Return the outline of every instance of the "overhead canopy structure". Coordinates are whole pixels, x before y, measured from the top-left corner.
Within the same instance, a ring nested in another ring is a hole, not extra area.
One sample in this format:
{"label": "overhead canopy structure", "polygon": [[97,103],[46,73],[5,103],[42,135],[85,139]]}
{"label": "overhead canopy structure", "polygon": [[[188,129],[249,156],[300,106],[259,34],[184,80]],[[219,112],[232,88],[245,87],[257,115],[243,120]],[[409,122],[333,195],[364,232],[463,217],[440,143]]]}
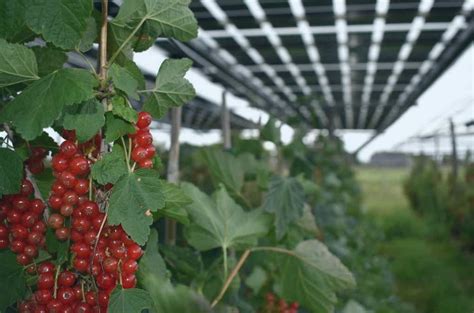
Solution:
{"label": "overhead canopy structure", "polygon": [[280,0],[192,0],[191,7],[200,25],[199,38],[185,44],[160,39],[156,44],[174,57],[188,56],[212,80],[221,84],[233,93],[248,100],[252,105],[266,111],[291,125],[302,124],[310,128],[368,129],[382,131],[397,119],[411,106],[415,104],[418,96],[433,83],[472,41],[474,33],[473,9],[474,1],[470,0],[299,0],[284,1]]}

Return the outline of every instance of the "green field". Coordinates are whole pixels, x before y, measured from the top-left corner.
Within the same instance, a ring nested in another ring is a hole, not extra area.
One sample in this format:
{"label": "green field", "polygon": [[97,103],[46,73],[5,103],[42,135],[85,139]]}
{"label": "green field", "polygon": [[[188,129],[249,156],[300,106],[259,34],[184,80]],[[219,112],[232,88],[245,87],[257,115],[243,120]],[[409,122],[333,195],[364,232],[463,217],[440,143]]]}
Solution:
{"label": "green field", "polygon": [[379,249],[383,255],[389,258],[392,270],[396,278],[397,294],[404,300],[413,304],[419,313],[461,313],[474,311],[474,257],[462,251],[446,232],[440,231],[411,211],[403,193],[403,180],[408,174],[408,169],[391,169],[360,167],[356,169],[356,175],[362,187],[367,218],[371,218],[384,230],[386,240],[380,243]]}

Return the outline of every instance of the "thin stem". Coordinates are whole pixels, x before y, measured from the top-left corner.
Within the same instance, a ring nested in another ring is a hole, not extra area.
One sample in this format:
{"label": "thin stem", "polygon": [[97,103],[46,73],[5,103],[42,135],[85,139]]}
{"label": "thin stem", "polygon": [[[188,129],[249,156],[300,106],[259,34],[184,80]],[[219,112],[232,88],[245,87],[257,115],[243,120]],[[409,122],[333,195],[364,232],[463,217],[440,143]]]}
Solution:
{"label": "thin stem", "polygon": [[61,265],[58,265],[56,270],[54,284],[54,290],[53,297],[55,300],[57,296],[58,284],[58,279],[61,268]]}
{"label": "thin stem", "polygon": [[228,275],[228,266],[227,253],[227,249],[224,245],[222,248],[223,258],[223,265],[224,275],[224,279],[226,279]]}
{"label": "thin stem", "polygon": [[121,52],[123,49],[129,42],[140,28],[146,20],[144,17],[131,33],[120,46],[114,53],[112,56],[109,60],[109,66],[112,64]]}
{"label": "thin stem", "polygon": [[[130,164],[130,160],[129,153],[127,151],[127,146],[123,137],[121,137],[122,144],[124,148],[124,153],[127,166],[129,172],[131,172]],[[131,141],[130,142],[131,144]]]}
{"label": "thin stem", "polygon": [[94,74],[95,75],[97,76],[97,72],[95,68],[87,57],[88,56],[86,56],[80,51],[76,49],[75,52],[81,56],[87,64],[91,70]]}
{"label": "thin stem", "polygon": [[248,249],[244,251],[238,262],[227,279],[226,280],[218,295],[213,301],[211,305],[212,308],[215,307],[225,294],[225,293],[235,277],[238,273],[249,256],[251,252],[252,251]]}
{"label": "thin stem", "polygon": [[102,21],[100,34],[99,51],[99,76],[102,84],[104,84],[107,78],[107,44],[108,10],[108,0],[101,0],[102,8]]}
{"label": "thin stem", "polygon": [[89,180],[89,199],[91,202],[92,198],[92,175],[90,175]]}
{"label": "thin stem", "polygon": [[137,163],[135,162],[134,162],[131,169],[131,172],[134,172],[135,168]]}

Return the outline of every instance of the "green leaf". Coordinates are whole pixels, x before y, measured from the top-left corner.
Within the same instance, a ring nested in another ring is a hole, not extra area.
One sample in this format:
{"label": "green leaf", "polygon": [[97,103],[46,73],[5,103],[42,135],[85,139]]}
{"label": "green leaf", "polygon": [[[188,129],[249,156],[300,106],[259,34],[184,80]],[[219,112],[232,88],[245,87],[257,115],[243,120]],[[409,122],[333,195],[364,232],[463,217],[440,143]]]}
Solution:
{"label": "green leaf", "polygon": [[3,39],[0,39],[0,88],[20,83],[39,79],[38,72],[37,62],[33,51],[29,49],[25,46],[20,44],[13,44],[9,43]]}
{"label": "green leaf", "polygon": [[118,16],[114,19],[114,23],[121,25],[128,25],[129,27],[137,30],[141,27],[148,29],[146,33],[154,37],[170,37],[182,41],[186,41],[197,37],[197,23],[192,12],[188,7],[191,0],[125,0],[121,7]]}
{"label": "green leaf", "polygon": [[112,98],[112,101],[113,107],[112,112],[113,114],[120,117],[125,120],[131,123],[136,123],[136,122],[138,118],[138,113],[128,104],[128,100],[121,96],[116,96]]}
{"label": "green leaf", "polygon": [[281,141],[281,132],[280,128],[276,126],[276,121],[274,118],[270,118],[261,131],[260,136],[261,139],[265,141],[270,141],[278,145]]}
{"label": "green leaf", "polygon": [[146,291],[138,288],[124,289],[119,285],[116,286],[112,292],[110,296],[109,306],[108,311],[110,313],[141,313],[143,309],[151,308],[151,304],[152,302],[149,293]]}
{"label": "green leaf", "polygon": [[107,112],[105,115],[105,123],[106,127],[105,134],[105,140],[109,143],[114,141],[127,134],[135,132],[133,125],[120,118],[115,116],[112,112]]}
{"label": "green leaf", "polygon": [[185,228],[185,235],[190,244],[197,249],[203,251],[212,249],[218,247],[226,248],[234,247],[238,249],[256,245],[258,238],[268,233],[269,217],[259,210],[255,210],[250,212],[244,212],[242,208],[235,203],[222,186],[214,194],[212,199],[202,192],[192,184],[183,184],[182,187],[185,192],[194,202],[187,206],[191,221],[190,225]]}
{"label": "green leaf", "polygon": [[81,52],[85,52],[93,48],[93,43],[94,43],[97,37],[97,25],[95,20],[93,17],[89,17],[88,19],[87,17],[87,26],[79,42],[76,46],[76,49]]}
{"label": "green leaf", "polygon": [[16,255],[9,250],[1,250],[0,253],[0,296],[0,311],[4,313],[7,307],[25,296],[27,289],[26,280],[22,266],[16,262]]}
{"label": "green leaf", "polygon": [[240,163],[237,158],[236,158],[229,153],[225,152],[220,149],[203,149],[203,156],[208,166],[214,185],[217,186],[221,183],[233,194],[240,194],[241,189],[244,181],[244,172]]}
{"label": "green leaf", "polygon": [[91,172],[92,178],[102,185],[109,183],[115,184],[121,176],[126,175],[128,171],[124,155],[124,150],[121,145],[115,144],[113,147],[112,152],[103,155],[101,159],[96,162],[92,167]]}
{"label": "green leaf", "polygon": [[105,122],[103,105],[98,100],[94,98],[81,103],[76,104],[66,107],[65,109],[62,123],[64,128],[70,130],[75,130],[77,138],[79,142],[85,142],[94,136],[101,129]]}
{"label": "green leaf", "polygon": [[74,49],[80,42],[83,34],[86,30],[88,26],[88,17],[90,17],[93,5],[91,0],[30,0],[28,9],[26,12],[26,19],[29,27],[37,33],[42,35],[47,42],[51,42],[56,46],[67,50]]}
{"label": "green leaf", "polygon": [[113,188],[109,203],[108,213],[109,215],[108,220],[110,224],[115,225],[121,224],[123,228],[131,238],[142,246],[146,242],[150,231],[149,227],[153,221],[152,216],[147,214],[147,211],[155,212],[159,209],[164,207],[165,201],[162,184],[156,171],[147,169],[140,169],[135,172],[130,173],[121,177]]}
{"label": "green leaf", "polygon": [[6,148],[0,148],[0,195],[11,194],[19,193],[21,184],[23,177],[23,164],[22,160],[18,154],[14,151]]}
{"label": "green leaf", "polygon": [[48,252],[52,254],[55,254],[55,262],[58,266],[66,261],[67,261],[68,257],[70,242],[69,240],[63,241],[58,240],[54,232],[51,228],[48,228],[46,234],[46,247]]}
{"label": "green leaf", "polygon": [[172,59],[165,60],[160,67],[156,80],[155,87],[154,89],[150,90],[151,95],[144,104],[143,110],[149,112],[156,118],[161,118],[167,110],[172,107],[177,107],[182,105],[194,98],[196,94],[193,86],[184,76],[187,71],[192,65],[192,61],[185,58],[176,60]]}
{"label": "green leaf", "polygon": [[294,178],[285,178],[274,176],[271,181],[268,192],[265,196],[263,205],[263,209],[268,212],[275,214],[275,226],[277,239],[281,239],[285,234],[289,224],[301,217],[303,215],[304,201],[304,191],[300,183]]}
{"label": "green leaf", "polygon": [[4,114],[6,119],[12,121],[18,133],[26,140],[32,140],[42,133],[43,129],[50,126],[58,118],[64,107],[90,99],[94,97],[94,88],[98,81],[87,71],[79,69],[61,69],[50,74],[33,83],[12,101],[8,104],[2,113]]}
{"label": "green leaf", "polygon": [[184,247],[168,245],[161,245],[160,249],[169,268],[172,272],[175,279],[181,283],[184,283],[188,285],[203,271],[203,264],[200,253],[190,247]]}
{"label": "green leaf", "polygon": [[198,313],[211,312],[210,307],[206,300],[201,297],[188,288],[180,285],[176,288],[171,284],[169,274],[162,258],[158,251],[158,235],[155,229],[152,229],[148,243],[144,254],[139,263],[139,269],[137,273],[137,277],[141,284],[149,293],[153,302],[153,308],[155,313],[166,313],[189,312]]}
{"label": "green leaf", "polygon": [[164,216],[178,221],[183,224],[188,224],[189,222],[188,215],[185,207],[193,201],[185,194],[181,188],[174,184],[162,180],[163,193],[165,197],[165,207],[156,213],[160,216]]}
{"label": "green leaf", "polygon": [[50,168],[45,168],[41,173],[34,176],[37,185],[43,198],[43,199],[47,199],[49,196],[51,189],[52,186],[55,180],[55,177],[53,176],[52,169]]}
{"label": "green leaf", "polygon": [[116,64],[112,64],[108,72],[110,76],[115,87],[116,88],[124,92],[133,99],[138,100],[139,98],[137,93],[138,83],[135,79],[132,74],[128,72],[128,70]]}
{"label": "green leaf", "polygon": [[141,89],[145,89],[146,81],[145,83],[145,78],[142,72],[136,64],[136,63],[129,59],[125,59],[124,61],[120,63],[121,66],[127,69],[127,70],[134,78],[138,83],[138,88]]}
{"label": "green leaf", "polygon": [[297,301],[305,308],[315,313],[330,313],[334,311],[334,306],[337,301],[335,292],[355,287],[355,281],[353,276],[337,257],[330,253],[326,246],[317,240],[308,240],[300,243],[294,251],[288,251],[284,252],[283,262],[280,269],[281,273],[281,286],[282,297],[289,301]]}
{"label": "green leaf", "polygon": [[49,151],[56,152],[59,150],[58,144],[54,141],[54,139],[50,137],[48,133],[44,132],[42,132],[40,136],[37,137],[33,140],[29,142],[30,147],[40,147],[44,148]]}
{"label": "green leaf", "polygon": [[36,58],[38,65],[38,74],[42,77],[47,75],[57,70],[62,68],[64,64],[67,60],[67,56],[65,52],[55,48],[49,47],[44,47],[36,46],[32,48]]}
{"label": "green leaf", "polygon": [[31,30],[27,27],[25,17],[25,13],[28,9],[25,0],[17,0],[13,1],[9,0],[0,0],[0,38],[4,38],[9,42],[23,42],[33,38],[34,34]]}
{"label": "green leaf", "polygon": [[256,296],[268,280],[268,276],[266,272],[262,267],[258,266],[257,266],[255,267],[254,267],[251,273],[247,277],[245,280],[245,284],[250,287]]}

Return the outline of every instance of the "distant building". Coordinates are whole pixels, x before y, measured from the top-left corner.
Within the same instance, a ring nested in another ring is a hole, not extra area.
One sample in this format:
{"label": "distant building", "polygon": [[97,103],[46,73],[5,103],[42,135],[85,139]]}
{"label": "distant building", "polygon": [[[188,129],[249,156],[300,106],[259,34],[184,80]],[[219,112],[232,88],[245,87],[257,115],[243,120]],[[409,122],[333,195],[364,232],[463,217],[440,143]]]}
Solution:
{"label": "distant building", "polygon": [[373,166],[388,167],[407,167],[411,165],[411,155],[401,152],[378,152],[373,154],[371,158],[369,163]]}

